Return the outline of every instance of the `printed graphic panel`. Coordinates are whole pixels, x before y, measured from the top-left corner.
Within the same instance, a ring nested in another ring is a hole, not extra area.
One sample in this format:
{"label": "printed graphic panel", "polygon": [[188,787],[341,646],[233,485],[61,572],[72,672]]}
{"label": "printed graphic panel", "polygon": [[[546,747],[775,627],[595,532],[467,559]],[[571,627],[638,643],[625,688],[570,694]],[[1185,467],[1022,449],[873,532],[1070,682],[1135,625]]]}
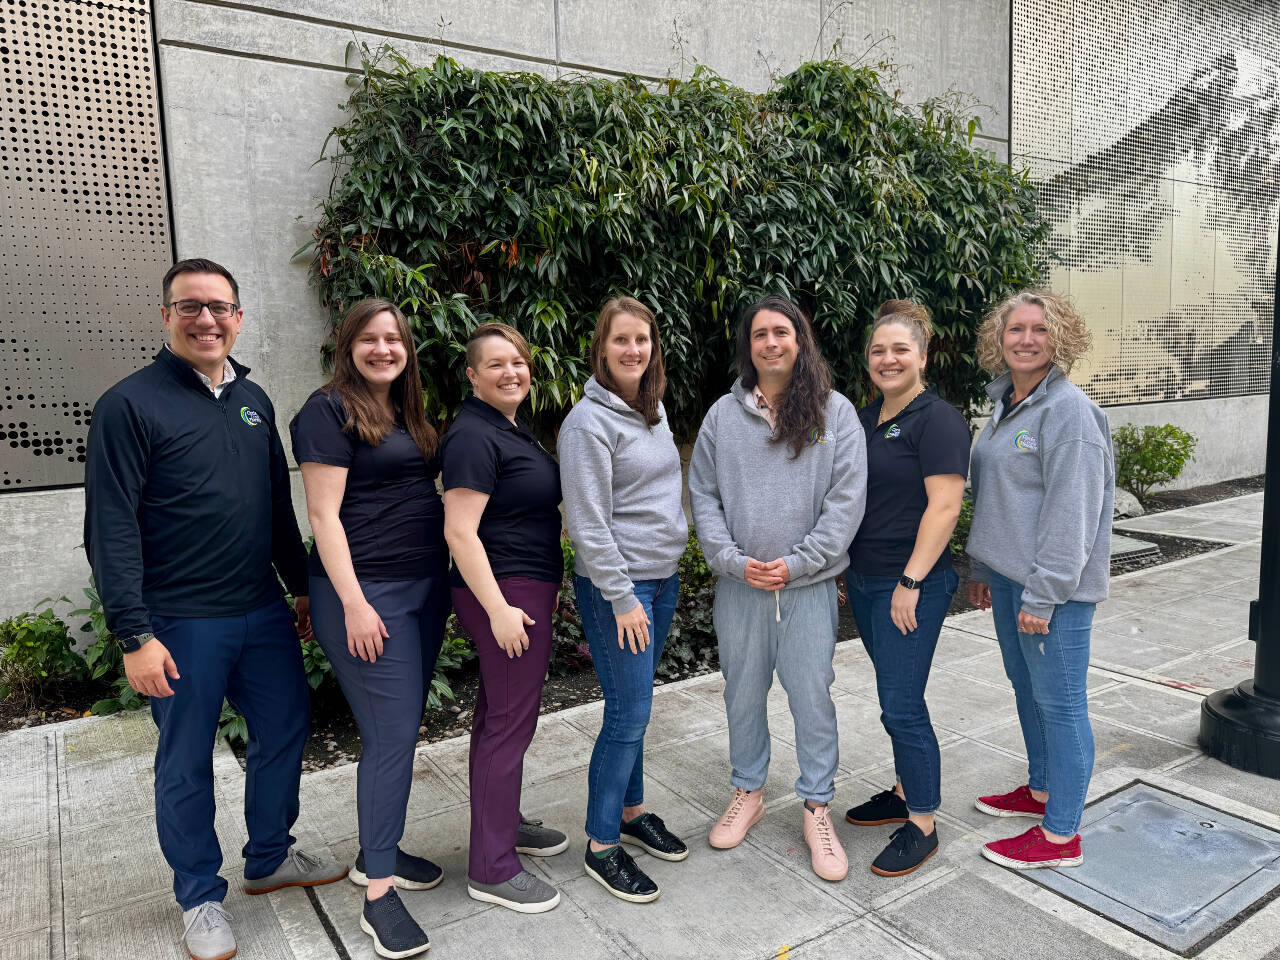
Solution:
{"label": "printed graphic panel", "polygon": [[91,405],[109,385],[148,361],[158,347],[158,280],[172,262],[148,2],[90,3],[8,0],[0,5],[0,56],[5,98],[0,119],[0,331],[0,492],[81,483]]}
{"label": "printed graphic panel", "polygon": [[1280,8],[1271,0],[1013,0],[1011,158],[1032,172],[1054,230],[1043,252],[1049,286],[1070,294],[1089,320],[1096,339],[1093,354],[1072,375],[1099,403],[1114,404],[1234,396],[1268,391],[1277,225],[1280,205]]}

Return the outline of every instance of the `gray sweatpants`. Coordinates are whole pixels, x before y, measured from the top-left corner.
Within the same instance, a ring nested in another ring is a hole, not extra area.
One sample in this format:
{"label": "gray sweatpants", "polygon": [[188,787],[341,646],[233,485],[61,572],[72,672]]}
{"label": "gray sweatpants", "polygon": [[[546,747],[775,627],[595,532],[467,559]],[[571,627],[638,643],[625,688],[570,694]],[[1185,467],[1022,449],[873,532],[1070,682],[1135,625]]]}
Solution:
{"label": "gray sweatpants", "polygon": [[833,659],[838,619],[835,578],[775,593],[762,591],[729,577],[721,577],[717,585],[713,616],[719,647],[730,738],[731,785],[753,791],[765,785],[770,757],[770,742],[766,701],[775,670],[787,695],[795,725],[797,757],[800,773],[794,788],[801,798],[826,804],[834,798],[834,778],[838,765],[838,741],[835,709],[829,691],[834,679]]}

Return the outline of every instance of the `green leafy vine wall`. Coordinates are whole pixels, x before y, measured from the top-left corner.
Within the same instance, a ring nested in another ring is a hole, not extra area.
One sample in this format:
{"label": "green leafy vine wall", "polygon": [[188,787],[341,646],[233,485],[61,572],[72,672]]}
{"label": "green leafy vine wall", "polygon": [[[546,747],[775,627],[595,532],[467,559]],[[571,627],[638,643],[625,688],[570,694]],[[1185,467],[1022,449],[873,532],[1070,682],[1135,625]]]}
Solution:
{"label": "green leafy vine wall", "polygon": [[888,297],[918,298],[934,311],[937,333],[930,374],[944,396],[969,410],[980,401],[984,378],[973,357],[974,332],[983,310],[1002,295],[1037,280],[1033,251],[1045,236],[1034,189],[1024,175],[970,148],[975,123],[939,99],[910,110],[889,93],[877,68],[832,62],[806,63],[761,95],[744,91],[704,68],[656,87],[635,79],[561,78],[467,70],[445,56],[419,68],[387,47],[362,49],[344,124],[333,130],[324,150],[335,172],[310,251],[314,283],[335,324],[348,304],[373,294],[402,302],[419,342],[425,400],[433,417],[446,421],[466,393],[461,347],[470,328],[492,318],[517,326],[536,348],[531,416],[544,429],[554,429],[590,373],[584,360],[598,307],[612,293],[625,292],[651,305],[659,315],[670,385],[666,402],[678,436],[690,437],[705,410],[732,380],[732,326],[742,307],[768,292],[790,294],[810,312],[840,389],[859,405],[871,397],[862,357],[866,331],[877,304]]}

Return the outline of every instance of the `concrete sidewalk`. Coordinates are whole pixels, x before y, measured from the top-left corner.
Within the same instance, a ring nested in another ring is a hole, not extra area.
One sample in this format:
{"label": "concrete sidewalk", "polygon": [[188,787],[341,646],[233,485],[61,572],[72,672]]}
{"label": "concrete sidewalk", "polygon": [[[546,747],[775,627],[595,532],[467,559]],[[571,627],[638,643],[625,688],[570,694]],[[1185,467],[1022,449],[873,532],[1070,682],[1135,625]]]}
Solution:
{"label": "concrete sidewalk", "polygon": [[[942,746],[943,804],[937,823],[943,848],[920,872],[897,880],[878,878],[867,867],[893,829],[837,825],[852,865],[846,881],[832,885],[813,876],[802,836],[792,720],[777,684],[769,703],[774,746],[765,817],[735,851],[712,851],[704,835],[730,795],[727,735],[719,674],[660,687],[646,744],[647,804],[691,845],[690,859],[674,865],[636,854],[664,891],[656,905],[624,905],[582,874],[586,765],[603,708],[597,703],[543,717],[526,763],[523,809],[570,833],[572,847],[559,857],[525,861],[562,890],[562,904],[549,914],[530,917],[473,902],[465,893],[467,827],[466,737],[419,748],[404,847],[440,862],[447,878],[436,890],[404,897],[432,938],[431,955],[461,958],[838,958],[1167,958],[1178,955],[1025,877],[980,858],[982,842],[1024,830],[1028,823],[987,818],[972,806],[974,796],[1024,783],[1026,757],[988,613],[969,613],[947,621],[927,695]],[[154,729],[146,712],[13,732],[0,740],[0,959],[182,957],[180,919],[154,833],[151,778]],[[1196,746],[1200,702],[1204,694],[1252,675],[1252,646],[1247,637],[1247,601],[1257,596],[1261,494],[1129,521],[1124,528],[1222,540],[1211,553],[1116,578],[1095,622],[1089,695],[1098,755],[1089,799],[1100,798],[1138,779],[1255,824],[1280,830],[1280,782],[1245,774],[1205,757]],[[357,929],[362,891],[347,882],[250,898],[239,892],[244,777],[229,749],[217,749],[218,820],[242,958],[373,958],[370,940]],[[859,643],[838,646],[836,694],[843,754],[834,806],[841,811],[893,782],[891,753],[879,721],[872,673]],[[305,775],[298,836],[302,845],[349,859],[356,852],[355,765]],[[1263,898],[1237,926],[1197,955],[1211,960],[1280,960],[1280,902]],[[1135,883],[1166,884],[1135,863]],[[1269,867],[1280,886],[1280,859]]]}

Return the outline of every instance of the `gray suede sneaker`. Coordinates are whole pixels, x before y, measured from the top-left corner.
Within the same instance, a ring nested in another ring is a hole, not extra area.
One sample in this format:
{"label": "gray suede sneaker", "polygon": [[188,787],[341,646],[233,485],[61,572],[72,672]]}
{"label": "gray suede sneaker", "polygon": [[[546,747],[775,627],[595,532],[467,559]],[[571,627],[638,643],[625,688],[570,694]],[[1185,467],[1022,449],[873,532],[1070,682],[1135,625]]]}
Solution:
{"label": "gray suede sneaker", "polygon": [[473,880],[468,880],[468,895],[475,900],[497,904],[521,913],[531,914],[546,912],[557,906],[560,900],[560,893],[553,887],[526,871],[522,871],[507,881],[496,884],[483,884]]}
{"label": "gray suede sneaker", "polygon": [[558,830],[543,826],[543,821],[526,818],[521,814],[519,831],[515,849],[517,853],[542,857],[552,856],[562,852],[570,845],[567,836]]}
{"label": "gray suede sneaker", "polygon": [[207,901],[183,913],[184,932],[183,941],[189,955],[195,960],[227,960],[236,954],[237,946],[230,924],[230,916],[219,901]]}
{"label": "gray suede sneaker", "polygon": [[334,860],[321,858],[299,850],[295,845],[289,849],[284,860],[270,876],[253,879],[246,878],[243,889],[248,894],[254,895],[263,894],[289,886],[317,886],[335,882],[344,878],[348,871],[347,865]]}

